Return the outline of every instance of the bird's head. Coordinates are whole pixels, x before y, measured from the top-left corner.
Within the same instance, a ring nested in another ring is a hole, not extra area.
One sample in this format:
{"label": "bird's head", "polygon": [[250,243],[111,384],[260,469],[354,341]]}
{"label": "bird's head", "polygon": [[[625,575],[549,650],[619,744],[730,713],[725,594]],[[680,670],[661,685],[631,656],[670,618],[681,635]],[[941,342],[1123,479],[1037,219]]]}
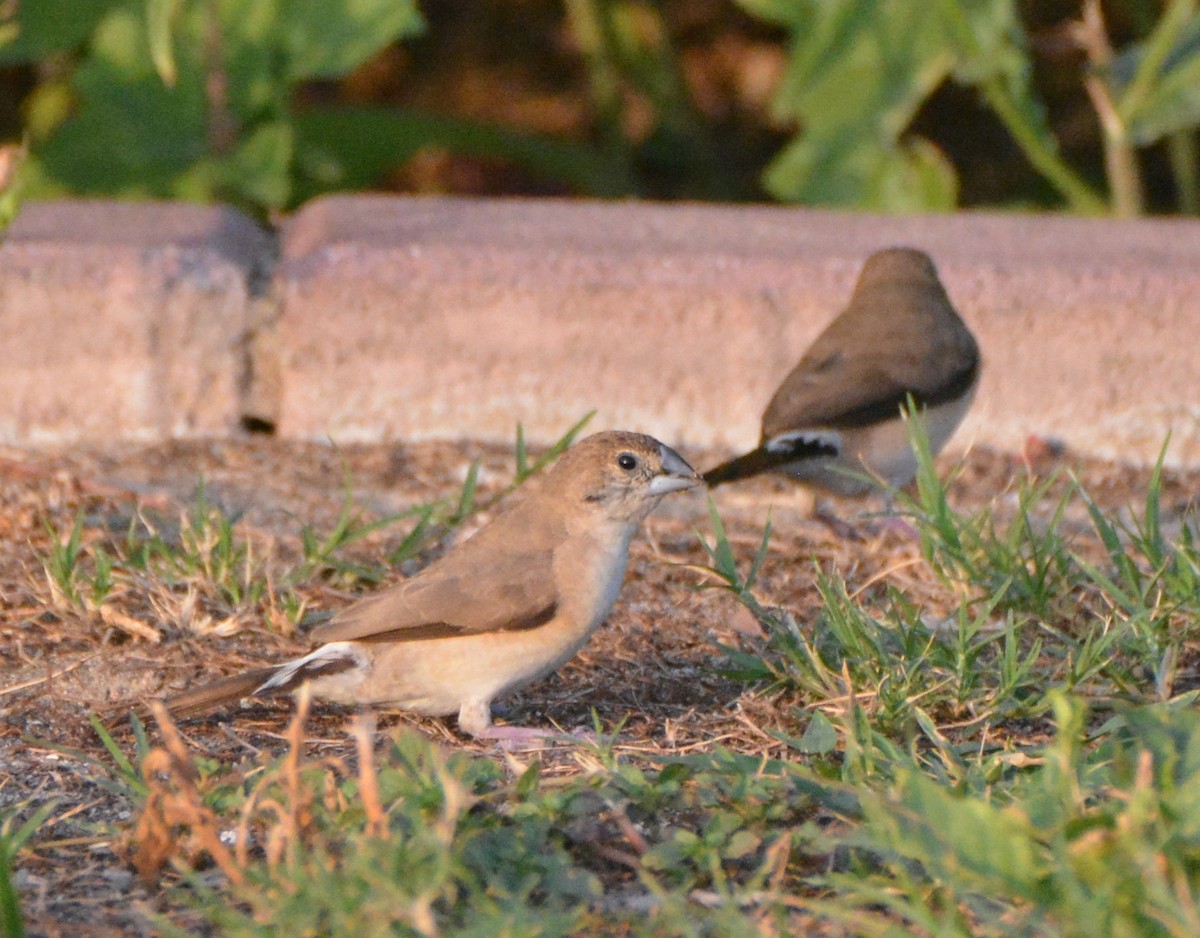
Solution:
{"label": "bird's head", "polygon": [[546,477],[547,486],[564,492],[573,503],[582,502],[616,522],[641,522],[665,494],[701,485],[702,480],[692,467],[674,450],[650,436],[630,432],[610,431],[590,435],[568,450]]}
{"label": "bird's head", "polygon": [[859,285],[885,284],[897,281],[926,282],[939,282],[936,268],[931,258],[926,252],[911,247],[893,247],[874,252],[864,263],[859,278]]}

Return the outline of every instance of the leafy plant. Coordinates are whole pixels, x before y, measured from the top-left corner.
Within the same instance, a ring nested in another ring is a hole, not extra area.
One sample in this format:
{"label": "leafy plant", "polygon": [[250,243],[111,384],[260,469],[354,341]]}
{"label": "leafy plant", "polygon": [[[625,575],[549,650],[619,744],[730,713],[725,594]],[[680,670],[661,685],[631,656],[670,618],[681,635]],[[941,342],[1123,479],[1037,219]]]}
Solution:
{"label": "leafy plant", "polygon": [[911,131],[918,110],[946,80],[975,89],[1034,168],[1076,213],[1129,215],[1144,212],[1135,148],[1169,137],[1181,208],[1193,213],[1200,205],[1195,129],[1200,122],[1200,15],[1193,0],[1170,0],[1144,39],[1114,54],[1097,0],[1089,0],[1071,34],[1091,64],[1083,76],[1104,134],[1109,197],[1102,196],[1061,156],[1031,82],[1032,61],[1015,0],[938,0],[932,3],[860,3],[855,0],[738,0],[744,9],[787,28],[792,41],[788,70],[774,102],[775,119],[801,129],[767,169],[764,182],[773,195],[783,200],[895,211],[950,209],[956,204],[957,176],[953,166],[935,145]]}
{"label": "leafy plant", "polygon": [[948,78],[980,88],[1032,160],[1071,201],[1076,210],[1098,211],[1101,201],[1054,155],[1055,145],[1029,83],[1029,58],[1012,0],[942,0],[936,3],[859,3],[852,0],[740,0],[744,7],[787,28],[792,42],[787,73],[774,101],[776,120],[802,124],[802,132],[774,159],[764,178],[768,189],[780,199],[896,211],[951,208],[956,204],[957,176],[945,156],[931,142],[908,131],[920,106]]}
{"label": "leafy plant", "polygon": [[[302,756],[305,701],[287,734],[289,750],[250,775],[227,767],[198,771],[169,720],[162,724],[164,744],[146,755],[148,791],[132,839],[133,859],[146,876],[158,877],[171,865],[182,874],[196,912],[226,935],[261,934],[269,930],[437,934],[576,934],[622,918],[638,933],[663,933],[659,922],[641,932],[636,911],[597,914],[605,899],[598,874],[610,862],[620,862],[637,873],[636,892],[661,908],[657,918],[727,923],[743,933],[749,919],[741,903],[755,900],[809,834],[801,828],[811,804],[789,769],[721,751],[703,759],[683,759],[649,773],[618,759],[610,749],[597,753],[605,769],[558,784],[543,784],[537,761],[511,780],[495,761],[461,753],[449,756],[415,732],[404,732],[377,754],[371,719],[358,719],[351,727],[359,757],[356,771],[335,758],[307,761]],[[214,891],[210,881],[188,871],[208,853],[229,880],[228,894]],[[695,892],[729,901],[709,912],[701,903],[674,908],[678,899]]]}
{"label": "leafy plant", "polygon": [[1107,724],[1099,746],[1084,746],[1086,708],[1080,701],[1058,696],[1055,701],[1056,732],[1036,768],[991,791],[958,790],[939,784],[912,764],[899,768],[887,789],[859,787],[864,823],[843,840],[848,847],[867,850],[877,861],[819,879],[833,894],[813,901],[809,908],[868,931],[903,925],[927,934],[986,936],[1051,934],[1072,935],[1189,935],[1200,922],[1200,881],[1195,877],[1200,850],[1190,822],[1179,823],[1192,809],[1200,767],[1200,721],[1190,707],[1132,709]]}
{"label": "leafy plant", "polygon": [[317,158],[297,130],[292,91],[299,82],[345,74],[392,41],[417,33],[422,23],[412,0],[53,0],[19,4],[16,39],[0,50],[0,64],[37,61],[54,56],[67,65],[55,80],[41,84],[29,104],[28,126],[33,151],[27,169],[30,194],[67,191],[209,200],[221,198],[262,209],[277,209],[294,203],[299,184]]}
{"label": "leafy plant", "polygon": [[[743,153],[703,115],[675,38],[684,30],[662,5],[645,0],[565,0],[565,24],[581,56],[597,140],[580,142],[464,118],[379,104],[301,103],[298,91],[348,75],[393,43],[418,35],[424,25],[413,0],[39,0],[15,4],[16,13],[0,23],[0,65],[37,64],[36,86],[24,104],[23,135],[31,150],[17,184],[0,193],[0,216],[11,216],[17,199],[67,193],[230,201],[266,215],[329,191],[368,188],[426,147],[504,161],[591,195],[652,194],[728,201],[758,195]],[[1082,52],[1079,76],[1093,104],[1104,141],[1107,194],[1090,180],[1100,172],[1074,166],[1063,157],[1031,79],[1035,60],[1016,0],[935,0],[925,3],[842,0],[738,0],[744,10],[787,31],[788,61],[770,117],[796,134],[772,160],[762,179],[768,192],[779,200],[894,211],[947,210],[958,204],[959,172],[933,140],[914,131],[923,108],[947,81],[972,90],[1003,125],[1033,170],[1072,212],[1128,216],[1145,212],[1140,150],[1165,142],[1180,209],[1200,212],[1200,171],[1196,131],[1200,121],[1200,16],[1194,0],[1167,0],[1158,11],[1145,4],[1121,4],[1121,18],[1135,24],[1135,39],[1115,49],[1098,0],[1085,0],[1080,18],[1056,30]]]}

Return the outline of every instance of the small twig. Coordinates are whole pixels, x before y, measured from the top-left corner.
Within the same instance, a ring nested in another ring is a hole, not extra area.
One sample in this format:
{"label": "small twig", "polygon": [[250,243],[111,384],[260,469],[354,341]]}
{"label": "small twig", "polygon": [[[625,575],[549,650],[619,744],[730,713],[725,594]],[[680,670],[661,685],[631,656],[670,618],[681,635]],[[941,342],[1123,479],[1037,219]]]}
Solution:
{"label": "small twig", "polygon": [[851,600],[855,599],[874,584],[888,577],[892,574],[902,569],[923,563],[924,557],[915,557],[900,561],[878,572],[872,576],[851,594],[848,595]]}
{"label": "small twig", "polygon": [[610,862],[637,871],[642,870],[642,864],[639,856],[609,845],[567,831],[565,833],[568,839],[578,846],[585,849]]}
{"label": "small twig", "polygon": [[246,749],[255,756],[261,756],[264,751],[238,736],[232,727],[225,724],[221,724],[220,728],[223,735],[235,744]]}
{"label": "small twig", "polygon": [[288,742],[288,750],[284,763],[283,770],[288,794],[287,825],[286,838],[288,842],[295,843],[300,833],[307,825],[307,806],[300,778],[300,763],[305,741],[304,726],[311,702],[311,684],[305,681],[296,696],[296,710],[285,734]]}
{"label": "small twig", "polygon": [[1087,56],[1092,71],[1084,77],[1084,86],[1095,109],[1103,131],[1105,164],[1114,202],[1114,212],[1117,217],[1130,218],[1144,214],[1144,198],[1136,152],[1129,140],[1128,129],[1106,84],[1099,76],[1100,72],[1111,65],[1114,53],[1107,36],[1099,0],[1086,0],[1083,9],[1083,17],[1073,30],[1074,37]]}
{"label": "small twig", "polygon": [[61,823],[67,820],[83,811],[96,805],[102,803],[103,799],[95,799],[90,801],[77,805],[58,816],[49,819],[42,825],[43,829],[51,827]]}
{"label": "small twig", "polygon": [[49,850],[77,846],[107,846],[111,844],[113,839],[112,835],[93,835],[47,840],[38,840],[33,844],[29,845],[26,849],[37,850]]}
{"label": "small twig", "polygon": [[92,655],[73,663],[56,672],[50,673],[43,677],[29,680],[0,689],[0,697],[43,684],[49,683],[58,678],[74,670],[97,657],[99,655]]}
{"label": "small twig", "polygon": [[388,834],[387,819],[380,800],[377,774],[373,759],[373,749],[376,725],[374,714],[368,711],[358,713],[351,726],[351,733],[355,740],[358,759],[359,789],[367,819],[366,834],[371,837],[386,839]]}
{"label": "small twig", "polygon": [[139,620],[120,611],[109,605],[105,604],[100,606],[98,610],[101,619],[107,624],[135,637],[140,638],[154,644],[159,644],[162,639],[162,635],[159,631]]}
{"label": "small twig", "polygon": [[645,838],[632,822],[628,816],[624,805],[618,805],[612,809],[612,817],[623,836],[639,857],[643,856],[650,848]]}

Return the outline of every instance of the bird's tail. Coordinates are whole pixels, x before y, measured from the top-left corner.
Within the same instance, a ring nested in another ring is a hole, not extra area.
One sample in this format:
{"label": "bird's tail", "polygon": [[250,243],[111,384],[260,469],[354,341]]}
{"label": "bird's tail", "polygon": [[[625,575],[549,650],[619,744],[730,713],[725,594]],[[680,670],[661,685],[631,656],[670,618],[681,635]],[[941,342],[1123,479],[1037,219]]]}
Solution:
{"label": "bird's tail", "polygon": [[769,452],[763,446],[732,459],[702,474],[705,483],[710,487],[746,478],[777,468],[788,460],[780,458],[778,454]]}
{"label": "bird's tail", "polygon": [[281,689],[263,687],[278,671],[281,665],[258,668],[228,676],[182,693],[163,701],[171,716],[186,718],[197,715],[256,693],[271,696]]}
{"label": "bird's tail", "polygon": [[262,667],[229,676],[169,698],[164,702],[168,712],[175,716],[186,718],[248,696],[270,697],[292,692],[306,681],[313,681],[367,665],[368,659],[360,648],[353,642],[331,642],[302,657],[273,666]]}
{"label": "bird's tail", "polygon": [[705,483],[710,487],[771,471],[805,460],[838,456],[841,445],[840,435],[836,432],[817,429],[784,432],[772,437],[757,448],[724,463],[702,474]]}

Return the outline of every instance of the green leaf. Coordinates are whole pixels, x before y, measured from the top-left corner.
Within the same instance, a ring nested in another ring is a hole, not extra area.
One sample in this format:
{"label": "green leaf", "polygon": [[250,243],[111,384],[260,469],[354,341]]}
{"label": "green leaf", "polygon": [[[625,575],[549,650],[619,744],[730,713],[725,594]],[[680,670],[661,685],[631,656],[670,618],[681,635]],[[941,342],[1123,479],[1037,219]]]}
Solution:
{"label": "green leaf", "polygon": [[298,182],[298,201],[329,190],[366,188],[376,184],[386,172],[405,163],[423,147],[442,147],[450,152],[512,163],[537,176],[564,182],[580,193],[599,196],[621,194],[624,179],[594,147],[541,134],[519,132],[483,122],[383,107],[333,107],[308,109],[296,115]]}
{"label": "green leaf", "polygon": [[761,838],[750,830],[742,829],[734,832],[721,852],[723,857],[731,860],[742,859],[755,853],[761,845]]}
{"label": "green leaf", "polygon": [[817,4],[816,0],[737,0],[737,5],[755,16],[781,25],[795,27],[799,30],[804,29],[813,16]]}
{"label": "green leaf", "polygon": [[[1044,106],[1035,93],[1032,80],[1032,59],[1015,0],[943,0],[956,5],[973,41],[968,43],[954,42],[956,62],[953,74],[957,82],[978,88],[993,79],[1003,88],[1010,102],[1047,149],[1054,152],[1058,145],[1051,131]],[[954,25],[946,21],[943,13],[943,20],[948,36],[955,37]]]}
{"label": "green leaf", "polygon": [[146,14],[148,27],[150,56],[161,79],[168,86],[174,85],[177,75],[177,70],[173,47],[173,26],[181,0],[146,0]]}
{"label": "green leaf", "polygon": [[19,898],[12,884],[10,874],[10,865],[6,855],[0,855],[0,933],[6,938],[22,938],[25,934]]}
{"label": "green leaf", "polygon": [[261,125],[243,139],[233,154],[221,162],[220,175],[224,188],[237,194],[255,204],[278,209],[288,204],[291,192],[291,178],[290,171],[294,146],[294,136],[291,124],[283,120]]}
{"label": "green leaf", "polygon": [[[962,13],[973,41],[970,45],[955,43],[957,61],[954,70],[955,79],[965,84],[976,85],[991,77],[1000,76],[1011,89],[1028,90],[1031,61],[1015,3],[1009,0],[954,0]],[[947,34],[952,34],[947,25]]]}
{"label": "green leaf", "polygon": [[70,51],[82,44],[109,10],[123,4],[126,0],[23,0],[17,7],[15,22],[18,32],[12,41],[0,47],[0,66],[37,62],[57,54]]}
{"label": "green leaf", "polygon": [[955,207],[957,196],[957,177],[950,162],[928,141],[914,137],[904,143],[872,144],[859,141],[851,130],[847,130],[830,139],[813,132],[805,134],[786,147],[766,171],[764,181],[767,189],[779,199],[810,204],[836,205],[893,212],[948,211]]}
{"label": "green leaf", "polygon": [[798,748],[800,752],[811,754],[824,754],[832,752],[836,749],[838,738],[836,729],[831,721],[821,711],[815,711],[804,733],[799,742]]}
{"label": "green leaf", "polygon": [[739,581],[736,559],[731,546],[728,541],[723,522],[718,512],[714,501],[710,495],[707,500],[711,526],[713,530],[713,543],[710,547],[706,541],[701,539],[705,549],[713,563],[715,571],[719,574],[732,586],[737,585]]}
{"label": "green leaf", "polygon": [[178,81],[173,89],[164,85],[148,56],[149,42],[145,20],[131,9],[118,9],[105,19],[93,35],[91,56],[79,67],[73,83],[81,101],[77,110],[44,145],[38,153],[51,177],[75,190],[112,195],[170,196],[174,179],[205,154],[205,99],[199,68],[180,51]]}
{"label": "green leaf", "polygon": [[339,4],[326,0],[287,0],[280,5],[277,21],[273,27],[281,39],[285,55],[287,77],[292,80],[338,76],[352,70],[393,41],[418,34],[424,28],[415,0],[342,0]]}
{"label": "green leaf", "polygon": [[936,15],[927,4],[885,3],[864,4],[850,0],[828,0],[820,5],[809,30],[797,34],[789,65],[774,109],[781,118],[801,117],[808,129],[840,127],[876,125],[878,136],[894,139],[907,125],[922,101],[949,73],[954,60]]}
{"label": "green leaf", "polygon": [[814,8],[803,29],[796,29],[789,67],[775,101],[774,111],[778,119],[800,123],[803,132],[770,165],[763,180],[771,193],[782,200],[904,211],[952,208],[957,197],[954,170],[930,142],[904,136],[921,103],[949,76],[957,60],[934,7],[929,4],[884,3],[865,4],[846,0],[830,0]]}
{"label": "green leaf", "polygon": [[453,515],[454,519],[465,519],[474,511],[477,486],[481,464],[479,460],[475,459],[471,463],[459,497],[458,503]]}
{"label": "green leaf", "polygon": [[[1200,14],[1196,14],[1181,31],[1154,78],[1147,86],[1147,92],[1128,117],[1128,134],[1135,144],[1142,146],[1151,144],[1176,131],[1193,127],[1200,123]],[[1134,45],[1121,52],[1113,61],[1106,77],[1118,103],[1125,97],[1148,55],[1148,42]]]}

